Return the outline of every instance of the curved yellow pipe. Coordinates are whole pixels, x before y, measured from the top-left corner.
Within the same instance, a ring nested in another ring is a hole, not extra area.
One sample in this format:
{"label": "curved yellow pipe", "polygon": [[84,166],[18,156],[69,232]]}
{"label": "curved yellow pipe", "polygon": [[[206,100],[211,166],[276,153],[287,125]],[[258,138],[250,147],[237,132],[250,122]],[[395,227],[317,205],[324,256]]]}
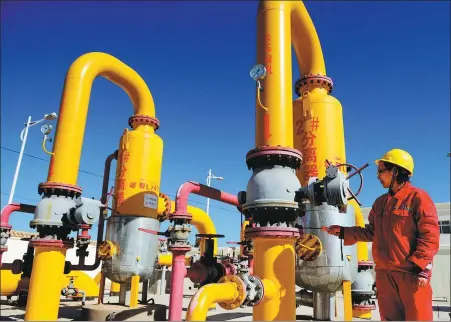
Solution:
{"label": "curved yellow pipe", "polygon": [[0,296],[12,296],[17,295],[18,291],[19,283],[21,280],[21,274],[13,274],[11,270],[8,270],[4,269],[0,271],[0,281],[1,279],[0,288]]}
{"label": "curved yellow pipe", "polygon": [[140,75],[131,68],[113,56],[99,52],[91,52],[81,56],[73,62],[68,71],[66,76],[57,126],[58,130],[55,137],[55,141],[47,181],[76,185],[79,166],[90,95],[93,82],[96,77],[102,76],[114,83],[126,91],[133,104],[135,115],[141,115],[155,117],[155,106],[150,90]]}
{"label": "curved yellow pipe", "polygon": [[217,303],[232,303],[236,301],[239,295],[237,288],[236,283],[232,282],[227,282],[223,283],[219,283],[209,284],[204,286],[200,288],[192,298],[188,307],[185,321],[205,321],[209,308],[213,305]]}
{"label": "curved yellow pipe", "polygon": [[[206,212],[199,208],[188,205],[187,210],[192,216],[191,224],[195,226],[199,234],[216,234],[216,230],[213,222],[210,217],[206,213]],[[158,209],[158,214],[160,215],[166,210],[165,205],[165,199],[159,196]],[[200,254],[203,254],[205,251],[205,238],[201,238],[200,247]],[[214,243],[214,255],[217,255],[217,239],[213,237]],[[175,211],[175,201],[170,200],[171,209],[170,210],[171,213]]]}
{"label": "curved yellow pipe", "polygon": [[268,110],[263,109],[258,99],[256,101],[256,146],[271,145],[280,145],[293,148],[293,140],[292,133],[293,129],[292,104],[292,60],[291,49],[293,45],[301,72],[305,75],[310,74],[326,75],[324,59],[319,39],[311,19],[302,1],[260,1],[257,19],[257,63],[264,64],[267,70],[267,75],[262,81],[262,85],[265,90],[261,94],[260,101]]}

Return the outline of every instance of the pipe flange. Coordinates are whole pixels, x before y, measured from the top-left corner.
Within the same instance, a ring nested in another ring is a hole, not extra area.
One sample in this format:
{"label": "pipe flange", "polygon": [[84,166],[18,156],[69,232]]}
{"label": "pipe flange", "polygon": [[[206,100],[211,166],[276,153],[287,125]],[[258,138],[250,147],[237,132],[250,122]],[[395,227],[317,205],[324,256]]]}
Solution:
{"label": "pipe flange", "polygon": [[5,246],[7,250],[6,244],[11,235],[10,230],[11,232],[11,226],[7,227],[8,226],[0,226],[0,247],[1,247]]}
{"label": "pipe flange", "polygon": [[299,230],[298,228],[278,226],[268,226],[264,227],[258,227],[246,228],[245,233],[245,238],[267,237],[290,238],[295,238],[300,236]]}
{"label": "pipe flange", "polygon": [[358,311],[365,311],[374,310],[376,309],[376,305],[374,304],[356,304],[352,306],[352,309]]}
{"label": "pipe flange", "polygon": [[160,124],[159,120],[156,118],[150,116],[137,114],[139,115],[134,115],[130,117],[128,123],[130,127],[134,128],[134,125],[150,125],[156,130],[159,128]]}
{"label": "pipe flange", "polygon": [[296,240],[295,245],[295,249],[297,254],[301,260],[306,261],[312,261],[316,259],[320,255],[322,251],[322,244],[320,239],[316,236],[312,234],[304,234]]}
{"label": "pipe flange", "polygon": [[60,248],[64,248],[68,249],[74,247],[74,243],[73,240],[66,240],[50,239],[42,238],[36,237],[38,238],[31,238],[29,243],[31,247],[41,247]]}
{"label": "pipe flange", "polygon": [[183,220],[188,222],[192,220],[192,215],[188,213],[178,213],[177,212],[169,214],[169,220]]}
{"label": "pipe flange", "polygon": [[107,240],[100,242],[99,247],[97,252],[97,256],[102,260],[104,260],[111,259],[117,252],[117,248],[115,244],[111,241]]}
{"label": "pipe flange", "polygon": [[370,269],[374,267],[374,263],[375,262],[367,260],[369,261],[358,261],[358,267],[361,271],[362,270]]}
{"label": "pipe flange", "polygon": [[296,94],[300,97],[304,92],[308,92],[316,88],[324,88],[330,93],[332,92],[333,82],[331,78],[327,76],[318,74],[314,75],[315,74],[309,74],[299,78],[295,84],[295,90]]}
{"label": "pipe flange", "polygon": [[163,199],[165,204],[165,209],[161,215],[158,215],[157,219],[161,222],[167,220],[171,211],[171,201],[168,195],[165,194],[160,192],[159,195],[159,197]]}
{"label": "pipe flange", "polygon": [[169,241],[172,242],[182,242],[187,243],[190,235],[191,229],[190,225],[186,224],[176,224],[173,226],[169,226],[167,230],[169,234]]}
{"label": "pipe flange", "polygon": [[242,305],[242,307],[248,306],[252,307],[258,304],[263,300],[264,296],[264,288],[262,280],[258,277],[253,275],[243,274],[239,276],[244,282],[246,286],[246,298]]}
{"label": "pipe flange", "polygon": [[78,197],[80,196],[82,192],[82,188],[76,185],[54,182],[43,182],[45,183],[40,183],[38,187],[38,194],[51,195],[61,195],[73,197]]}
{"label": "pipe flange", "polygon": [[234,302],[224,303],[218,303],[220,307],[226,310],[233,310],[241,306],[245,300],[246,298],[246,285],[242,279],[236,275],[231,275],[227,276],[223,276],[218,282],[219,283],[225,283],[230,282],[235,284],[238,294]]}
{"label": "pipe flange", "polygon": [[243,205],[243,214],[253,219],[252,221],[262,226],[269,226],[282,224],[286,224],[294,226],[299,215],[300,211],[298,203],[284,200],[261,200],[259,201],[249,202]]}
{"label": "pipe flange", "polygon": [[268,145],[266,146],[258,147],[249,151],[246,155],[246,163],[249,169],[253,169],[270,165],[277,165],[286,166],[290,167],[294,169],[299,169],[303,159],[302,154],[299,150],[287,147],[277,146],[272,146]]}
{"label": "pipe flange", "polygon": [[190,245],[182,244],[171,244],[173,245],[168,245],[168,250],[171,252],[185,252],[185,253],[190,251],[191,250],[191,246]]}
{"label": "pipe flange", "polygon": [[7,251],[8,250],[8,246],[4,245],[6,246],[0,246],[0,254]]}

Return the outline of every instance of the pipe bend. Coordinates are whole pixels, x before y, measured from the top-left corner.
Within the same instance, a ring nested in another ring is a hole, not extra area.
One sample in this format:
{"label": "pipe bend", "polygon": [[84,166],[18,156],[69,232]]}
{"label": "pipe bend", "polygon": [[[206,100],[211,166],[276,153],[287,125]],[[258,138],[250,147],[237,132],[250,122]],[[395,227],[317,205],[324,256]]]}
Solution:
{"label": "pipe bend", "polygon": [[208,309],[210,308],[212,304],[221,303],[232,303],[236,301],[239,296],[236,283],[232,282],[221,283],[209,284],[202,287],[198,290],[191,300],[188,308],[186,317],[186,321],[205,321],[207,316]]}
{"label": "pipe bend", "polygon": [[16,203],[12,203],[7,205],[3,208],[1,212],[0,223],[0,227],[5,228],[11,228],[10,224],[9,226],[9,221],[10,215],[14,212],[34,213],[35,209],[35,206],[26,204]]}
{"label": "pipe bend", "polygon": [[[302,1],[260,1],[258,11],[258,16],[262,15],[265,11],[272,10],[279,10],[289,15],[291,22],[291,42],[294,48],[300,71],[306,74],[315,74],[326,75],[326,71],[323,53],[318,35],[310,16]],[[258,19],[258,30],[266,30],[265,26],[267,17]],[[282,28],[278,24],[275,28]],[[262,46],[259,50],[266,50]],[[269,30],[275,32],[277,30]]]}
{"label": "pipe bend", "polygon": [[131,100],[136,114],[155,117],[155,107],[152,95],[146,83],[138,73],[130,67],[118,59],[111,55],[101,52],[90,52],[79,57],[73,62],[68,71],[66,77],[65,90],[74,90],[81,94],[81,89],[91,90],[92,83],[98,76],[102,76],[123,89],[127,93]]}

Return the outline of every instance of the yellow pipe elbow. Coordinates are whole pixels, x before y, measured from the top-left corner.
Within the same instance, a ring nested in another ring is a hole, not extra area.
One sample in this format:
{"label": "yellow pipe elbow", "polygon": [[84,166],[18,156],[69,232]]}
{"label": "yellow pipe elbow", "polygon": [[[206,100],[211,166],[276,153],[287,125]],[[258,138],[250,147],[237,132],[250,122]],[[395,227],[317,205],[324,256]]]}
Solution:
{"label": "yellow pipe elbow", "polygon": [[221,307],[228,309],[233,309],[241,305],[245,299],[245,289],[244,284],[238,277],[234,276],[237,281],[232,280],[227,282],[210,284],[201,287],[192,298],[187,310],[186,321],[205,321],[209,308],[213,305],[217,303],[221,305]]}
{"label": "yellow pipe elbow", "polygon": [[126,91],[133,104],[135,114],[155,118],[155,108],[153,98],[149,89],[139,74],[131,68],[113,56],[99,52],[91,52],[81,56],[72,63],[66,76],[57,126],[58,130],[55,137],[54,147],[48,174],[47,182],[55,182],[76,185],[79,166],[91,90],[94,79],[99,76],[106,78]]}

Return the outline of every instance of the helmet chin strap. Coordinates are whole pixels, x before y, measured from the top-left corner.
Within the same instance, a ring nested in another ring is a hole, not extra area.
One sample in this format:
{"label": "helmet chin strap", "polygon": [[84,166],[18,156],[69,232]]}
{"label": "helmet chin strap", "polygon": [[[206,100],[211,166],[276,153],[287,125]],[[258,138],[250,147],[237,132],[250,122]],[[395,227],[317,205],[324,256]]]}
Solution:
{"label": "helmet chin strap", "polygon": [[396,193],[393,190],[393,186],[395,182],[398,172],[398,171],[397,167],[394,167],[393,170],[393,174],[389,188],[389,192],[390,196],[392,196]]}

